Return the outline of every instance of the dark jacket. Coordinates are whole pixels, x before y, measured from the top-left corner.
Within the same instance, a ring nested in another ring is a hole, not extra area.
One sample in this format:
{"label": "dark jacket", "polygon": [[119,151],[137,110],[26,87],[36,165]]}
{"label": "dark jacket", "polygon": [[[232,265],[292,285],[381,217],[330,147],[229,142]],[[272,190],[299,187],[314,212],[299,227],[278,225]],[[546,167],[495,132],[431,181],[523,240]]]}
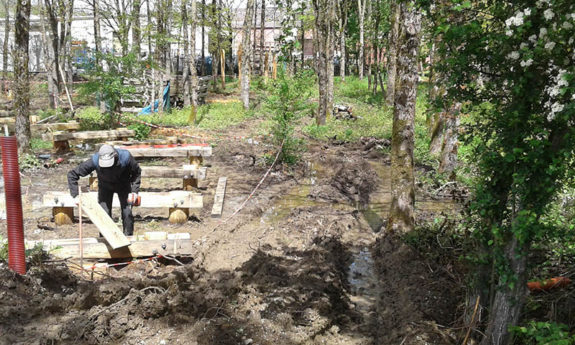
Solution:
{"label": "dark jacket", "polygon": [[118,155],[116,162],[112,167],[106,168],[100,168],[98,164],[99,158],[99,153],[95,154],[89,159],[82,163],[75,169],[69,171],[67,175],[68,179],[68,186],[72,197],[78,196],[78,178],[87,176],[95,170],[97,174],[99,188],[105,188],[113,191],[123,189],[129,186],[132,193],[138,193],[140,188],[141,178],[141,169],[138,163],[132,156],[129,151],[121,149],[117,149]]}

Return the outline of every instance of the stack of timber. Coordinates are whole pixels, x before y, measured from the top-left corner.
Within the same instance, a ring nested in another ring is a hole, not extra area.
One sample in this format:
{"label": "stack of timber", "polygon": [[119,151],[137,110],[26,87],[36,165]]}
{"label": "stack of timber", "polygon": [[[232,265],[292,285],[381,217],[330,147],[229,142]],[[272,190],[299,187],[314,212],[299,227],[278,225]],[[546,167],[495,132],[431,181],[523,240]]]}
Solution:
{"label": "stack of timber", "polygon": [[68,152],[70,148],[69,140],[79,141],[98,140],[125,140],[135,135],[135,131],[125,128],[120,128],[115,130],[73,132],[55,132],[53,135],[53,143],[55,151],[59,153]]}
{"label": "stack of timber", "polygon": [[[135,88],[135,92],[131,97],[120,100],[122,103],[121,112],[138,113],[143,108],[151,103],[150,93],[149,89],[153,87],[142,79],[130,79],[125,81],[125,84]],[[168,81],[170,81],[170,103],[174,106],[181,106],[184,102],[184,92],[183,77],[180,75],[176,75],[163,81],[161,89],[162,89],[166,86]],[[207,94],[210,80],[212,80],[212,76],[198,77],[198,100],[199,104],[204,104]],[[155,86],[159,91],[159,83]],[[158,99],[158,93],[156,90],[156,99]]]}

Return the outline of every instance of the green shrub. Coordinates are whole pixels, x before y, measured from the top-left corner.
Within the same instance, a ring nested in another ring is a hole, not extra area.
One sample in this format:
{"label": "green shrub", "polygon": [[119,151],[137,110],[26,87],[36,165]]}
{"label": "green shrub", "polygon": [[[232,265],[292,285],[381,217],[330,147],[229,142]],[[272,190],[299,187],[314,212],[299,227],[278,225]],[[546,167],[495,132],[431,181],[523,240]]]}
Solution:
{"label": "green shrub", "polygon": [[526,326],[512,327],[511,330],[516,337],[514,344],[531,345],[571,345],[575,344],[575,335],[571,335],[567,330],[567,325],[559,324],[552,322],[539,322],[531,321]]}
{"label": "green shrub", "polygon": [[128,128],[134,130],[135,132],[134,138],[137,140],[142,141],[148,138],[150,134],[151,130],[151,128],[147,125],[139,123],[135,123],[137,124],[132,124],[128,126]]}
{"label": "green shrub", "polygon": [[303,141],[294,137],[293,134],[296,122],[309,108],[308,100],[310,93],[309,82],[309,78],[306,71],[299,73],[293,78],[288,77],[283,69],[280,69],[270,96],[267,100],[267,108],[274,114],[272,118],[273,122],[272,131],[276,145],[282,145],[279,161],[289,164],[294,164],[298,159],[303,146]]}
{"label": "green shrub", "polygon": [[31,148],[33,151],[50,149],[53,147],[53,143],[50,141],[46,141],[39,138],[31,138],[30,142]]}
{"label": "green shrub", "polygon": [[80,124],[81,130],[96,130],[109,129],[115,127],[115,122],[113,118],[110,114],[105,114],[101,113],[97,107],[87,107],[83,108],[77,112],[76,116]]}
{"label": "green shrub", "polygon": [[42,167],[42,163],[38,157],[37,157],[33,154],[26,153],[24,154],[19,156],[19,164],[20,170],[31,170],[36,169]]}

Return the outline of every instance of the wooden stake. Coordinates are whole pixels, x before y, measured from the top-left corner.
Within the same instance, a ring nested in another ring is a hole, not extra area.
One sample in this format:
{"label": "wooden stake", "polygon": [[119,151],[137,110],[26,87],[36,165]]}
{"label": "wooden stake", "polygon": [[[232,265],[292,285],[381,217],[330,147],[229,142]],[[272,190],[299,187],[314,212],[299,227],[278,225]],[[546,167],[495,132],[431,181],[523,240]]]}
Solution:
{"label": "wooden stake", "polygon": [[82,210],[81,187],[79,187],[78,189],[79,195],[78,193],[79,199],[78,205],[79,225],[79,242],[80,260],[81,274],[83,276],[84,269],[83,266],[83,233]]}
{"label": "wooden stake", "polygon": [[238,51],[238,81],[242,82],[241,81],[241,74],[242,56],[242,50],[240,46],[240,49]]}
{"label": "wooden stake", "polygon": [[477,296],[473,314],[472,313],[472,318],[469,325],[466,335],[462,344],[462,345],[466,345],[470,335],[473,324],[474,323],[478,308],[480,299],[480,296]]}
{"label": "wooden stake", "polygon": [[222,58],[220,59],[221,71],[222,87],[224,90],[226,86],[225,79],[225,50],[223,49],[222,48],[220,56]]}
{"label": "wooden stake", "polygon": [[273,57],[273,79],[276,80],[277,78],[277,64],[276,55],[274,52]]}

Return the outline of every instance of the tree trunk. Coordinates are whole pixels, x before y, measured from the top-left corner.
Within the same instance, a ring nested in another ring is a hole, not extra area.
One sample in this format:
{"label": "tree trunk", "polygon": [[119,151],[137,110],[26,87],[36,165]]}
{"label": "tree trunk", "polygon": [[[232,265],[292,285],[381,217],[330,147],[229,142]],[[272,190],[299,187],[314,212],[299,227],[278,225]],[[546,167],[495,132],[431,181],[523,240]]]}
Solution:
{"label": "tree trunk", "polygon": [[[190,41],[188,41],[188,21],[187,4],[187,0],[181,0],[181,13],[182,27],[183,35],[182,35],[184,55],[184,62],[182,78],[183,95],[184,101],[184,106],[191,106],[191,97],[190,92],[191,88],[190,81],[190,67],[191,63],[189,50],[190,52]],[[193,4],[196,0],[192,0]]]}
{"label": "tree trunk", "polygon": [[301,64],[300,68],[302,71],[305,67],[305,22],[303,17],[302,15],[301,22],[301,28],[300,26],[301,33],[301,37],[300,35],[302,53],[301,60]]}
{"label": "tree trunk", "polygon": [[29,43],[30,14],[31,8],[30,1],[26,0],[18,0],[15,17],[15,46],[13,54],[14,68],[14,107],[16,118],[15,129],[20,153],[30,149],[30,135],[31,137],[29,118],[29,105],[30,101],[29,86],[29,55],[28,51]]}
{"label": "tree trunk", "polygon": [[202,17],[201,33],[202,37],[201,38],[201,60],[202,58],[201,65],[201,75],[204,76],[206,75],[205,64],[205,29],[206,23],[205,16],[206,0],[202,0],[202,4],[201,19]]}
{"label": "tree trunk", "polygon": [[10,24],[10,11],[9,0],[4,0],[3,2],[5,14],[4,40],[3,43],[3,58],[2,83],[2,92],[6,92],[6,84],[8,71],[8,67],[9,47],[9,37],[11,25]]}
{"label": "tree trunk", "polygon": [[266,6],[266,1],[262,0],[261,9],[260,31],[260,48],[259,53],[260,71],[260,75],[264,75],[265,64],[264,61],[263,56],[264,52],[265,34],[266,20],[265,16]]}
{"label": "tree trunk", "polygon": [[198,79],[195,61],[196,53],[196,39],[197,17],[197,4],[196,0],[192,0],[190,15],[191,19],[190,25],[191,29],[190,40],[190,47],[191,51],[190,58],[189,67],[191,79],[191,104],[193,108],[194,116],[198,105]]}
{"label": "tree trunk", "polygon": [[441,173],[447,173],[451,175],[450,177],[453,181],[455,178],[454,172],[457,167],[458,139],[459,117],[459,111],[461,107],[460,103],[452,104],[445,121],[445,129],[440,161],[438,172]]}
{"label": "tree trunk", "polygon": [[251,36],[251,27],[255,0],[247,0],[246,15],[244,20],[244,24],[242,40],[242,51],[243,59],[241,69],[242,67],[241,84],[241,99],[245,110],[249,110],[250,100],[249,101],[250,82],[251,62],[250,60],[252,56],[251,51],[251,46],[250,42]]}
{"label": "tree trunk", "polygon": [[387,228],[388,232],[399,233],[404,233],[412,231],[415,225],[414,212],[415,198],[414,175],[414,162],[413,158],[414,144],[415,111],[418,79],[418,73],[417,60],[418,56],[421,26],[421,16],[413,1],[401,2],[400,8],[401,18],[401,29],[399,37],[398,82],[396,86],[392,135],[391,160],[391,181],[392,201]]}
{"label": "tree trunk", "polygon": [[[141,45],[141,27],[140,20],[141,0],[133,0],[132,9],[132,51],[136,56],[138,60],[140,59]],[[98,0],[94,0],[95,3]],[[183,2],[186,0],[182,0]]]}
{"label": "tree trunk", "polygon": [[66,82],[68,90],[67,92],[72,92],[73,86],[73,76],[72,53],[71,49],[72,37],[71,30],[72,32],[72,25],[74,10],[74,0],[67,0],[66,3],[66,33],[64,38],[65,42],[64,49],[64,53],[66,57],[65,65],[66,67]]}
{"label": "tree trunk", "polygon": [[508,282],[501,280],[498,286],[499,288],[495,296],[493,304],[490,310],[487,330],[481,345],[504,345],[512,343],[512,335],[508,330],[510,326],[517,325],[526,294],[527,281],[526,276],[527,258],[525,254],[521,252],[517,238],[513,237],[508,242],[504,250],[507,261],[510,266],[510,271],[516,275],[516,281],[514,281],[513,287],[510,287]]}
{"label": "tree trunk", "polygon": [[61,77],[59,73],[60,65],[60,61],[59,57],[60,49],[59,45],[60,39],[59,40],[58,20],[54,6],[54,4],[49,0],[45,0],[45,13],[48,18],[49,30],[49,35],[51,43],[48,46],[49,55],[51,60],[49,64],[47,78],[48,76],[49,101],[52,109],[57,109],[60,103],[59,96],[61,92]]}
{"label": "tree trunk", "polygon": [[342,81],[345,81],[346,75],[346,40],[345,31],[347,24],[347,15],[345,19],[341,19],[340,38],[340,76]]}
{"label": "tree trunk", "polygon": [[314,0],[313,3],[315,14],[315,18],[317,33],[317,43],[319,56],[317,69],[319,88],[319,105],[316,120],[316,125],[324,125],[333,108],[333,75],[334,69],[333,62],[334,48],[333,44],[334,42],[336,14],[336,4],[335,0]]}
{"label": "tree trunk", "polygon": [[364,27],[366,6],[368,0],[358,0],[358,6],[359,28],[359,52],[358,61],[359,79],[363,81],[364,75],[364,33],[365,29]]}
{"label": "tree trunk", "polygon": [[396,86],[395,88],[397,69],[398,40],[400,23],[400,6],[397,0],[393,0],[391,6],[391,28],[389,42],[389,48],[387,72],[388,79],[387,80],[386,101],[389,106],[393,105],[395,98],[395,94]]}

